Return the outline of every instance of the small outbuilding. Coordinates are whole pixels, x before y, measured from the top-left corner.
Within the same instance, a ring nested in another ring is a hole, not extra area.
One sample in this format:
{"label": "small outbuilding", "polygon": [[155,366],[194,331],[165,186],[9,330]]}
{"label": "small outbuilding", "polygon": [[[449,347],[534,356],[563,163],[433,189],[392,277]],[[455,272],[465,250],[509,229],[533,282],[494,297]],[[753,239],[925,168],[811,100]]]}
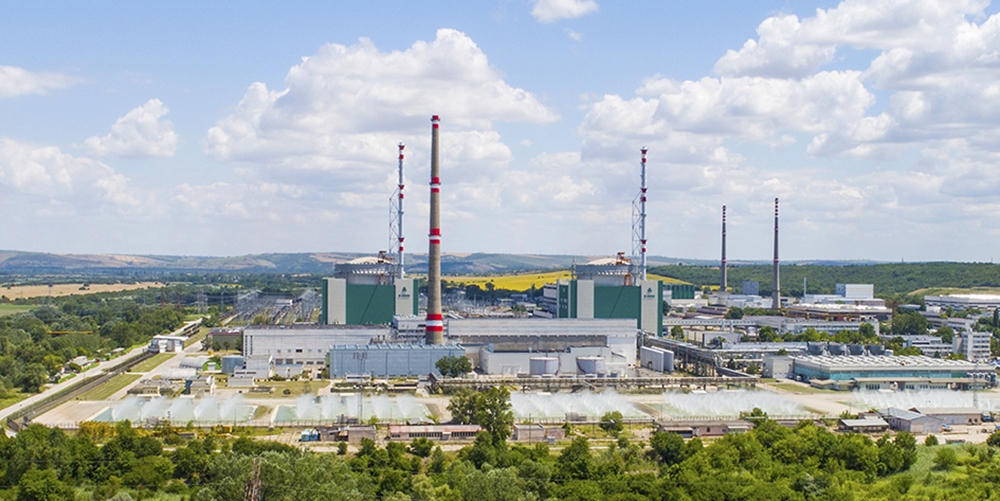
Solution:
{"label": "small outbuilding", "polygon": [[910,410],[895,408],[889,408],[879,412],[880,416],[889,423],[890,429],[901,431],[906,431],[913,434],[933,434],[940,433],[943,424],[943,420],[937,417],[924,415]]}
{"label": "small outbuilding", "polygon": [[870,433],[883,433],[889,429],[889,425],[885,420],[878,418],[865,418],[863,419],[840,419],[838,428],[841,431],[872,434]]}

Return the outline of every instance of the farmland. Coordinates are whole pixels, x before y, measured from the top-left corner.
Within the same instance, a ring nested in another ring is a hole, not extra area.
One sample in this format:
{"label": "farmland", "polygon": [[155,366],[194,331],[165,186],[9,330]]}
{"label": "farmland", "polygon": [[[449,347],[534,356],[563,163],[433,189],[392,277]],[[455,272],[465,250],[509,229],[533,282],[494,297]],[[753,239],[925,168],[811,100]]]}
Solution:
{"label": "farmland", "polygon": [[[539,289],[548,283],[552,283],[559,279],[571,279],[571,273],[568,269],[560,271],[543,272],[509,275],[487,276],[466,276],[444,277],[448,282],[456,284],[463,284],[467,286],[475,285],[486,290],[488,283],[492,283],[495,289],[503,289],[521,291],[534,287]],[[688,283],[675,279],[652,274],[648,274],[648,280],[661,280],[667,283]]]}

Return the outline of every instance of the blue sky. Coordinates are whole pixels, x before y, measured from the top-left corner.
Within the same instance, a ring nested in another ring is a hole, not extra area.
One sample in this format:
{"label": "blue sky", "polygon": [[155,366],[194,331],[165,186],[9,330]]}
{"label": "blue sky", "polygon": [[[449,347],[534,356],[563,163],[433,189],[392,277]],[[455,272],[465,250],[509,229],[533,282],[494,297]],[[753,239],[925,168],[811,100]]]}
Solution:
{"label": "blue sky", "polygon": [[54,252],[231,255],[266,252],[375,251],[388,247],[388,199],[394,187],[396,143],[407,142],[407,244],[410,252],[426,252],[429,115],[442,114],[444,250],[454,252],[562,253],[604,255],[630,250],[630,205],[638,187],[639,147],[650,147],[649,253],[684,258],[716,258],[720,207],[728,205],[730,259],[760,260],[770,256],[771,203],[781,197],[783,259],[992,260],[1000,237],[1000,174],[997,167],[1000,125],[1000,23],[995,6],[983,1],[707,2],[611,2],[599,0],[525,0],[492,2],[343,2],[112,4],[9,4],[0,20],[0,237],[0,248]]}

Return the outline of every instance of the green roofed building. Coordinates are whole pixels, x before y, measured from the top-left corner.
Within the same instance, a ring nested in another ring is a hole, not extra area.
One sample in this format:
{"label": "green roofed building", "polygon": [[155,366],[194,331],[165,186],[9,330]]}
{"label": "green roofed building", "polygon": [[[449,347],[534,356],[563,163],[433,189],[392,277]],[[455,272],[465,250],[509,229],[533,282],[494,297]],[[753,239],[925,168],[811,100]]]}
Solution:
{"label": "green roofed building", "polygon": [[395,264],[383,257],[377,258],[362,258],[338,265],[335,277],[322,279],[322,307],[319,323],[329,325],[387,325],[392,322],[394,315],[417,315],[419,295],[415,279],[402,279],[395,277]]}

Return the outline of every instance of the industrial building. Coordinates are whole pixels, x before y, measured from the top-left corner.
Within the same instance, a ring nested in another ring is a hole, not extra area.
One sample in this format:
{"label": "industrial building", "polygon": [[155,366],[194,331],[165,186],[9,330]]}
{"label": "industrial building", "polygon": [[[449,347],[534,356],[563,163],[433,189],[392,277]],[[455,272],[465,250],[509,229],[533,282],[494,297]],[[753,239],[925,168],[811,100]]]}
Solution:
{"label": "industrial building", "polygon": [[636,328],[662,336],[663,305],[664,301],[664,285],[661,281],[645,280],[634,281],[632,263],[620,252],[617,258],[600,259],[574,267],[574,279],[562,279],[553,284],[547,284],[543,290],[542,306],[554,318],[604,319],[634,319]]}
{"label": "industrial building", "polygon": [[961,310],[973,308],[992,311],[1000,306],[1000,295],[982,294],[952,294],[950,295],[930,295],[924,296],[924,301],[927,307],[938,307],[944,309],[950,307],[956,310]]}
{"label": "industrial building", "polygon": [[888,380],[902,378],[953,379],[964,379],[976,371],[975,364],[966,361],[937,359],[923,356],[800,356],[792,357],[794,361],[793,372],[804,380],[823,380],[846,381],[857,379],[879,379]]}
{"label": "industrial building", "polygon": [[[464,345],[475,367],[488,374],[530,374],[533,358],[542,357],[554,358],[558,373],[588,374],[575,359],[578,357],[596,357],[604,359],[598,364],[595,360],[594,365],[600,365],[602,375],[606,372],[623,373],[627,368],[635,366],[638,334],[633,319],[561,319],[513,318],[509,319],[448,319],[447,324],[448,340]],[[584,361],[582,366],[589,367],[590,362]]]}
{"label": "industrial building", "polygon": [[415,344],[348,344],[329,346],[326,361],[330,377],[344,377],[348,375],[370,375],[376,377],[409,377],[437,373],[436,362],[442,358],[465,356],[465,348],[455,344],[427,345]]}
{"label": "industrial building", "polygon": [[395,315],[417,315],[419,295],[416,280],[397,277],[396,263],[382,253],[377,257],[361,258],[337,265],[335,277],[324,278],[322,282],[322,305],[319,324],[335,325],[390,325]]}
{"label": "industrial building", "polygon": [[909,410],[896,408],[889,408],[884,410],[880,410],[879,414],[884,420],[888,422],[890,428],[899,431],[906,431],[913,434],[935,434],[940,433],[944,422],[941,418],[926,415]]}
{"label": "industrial building", "polygon": [[273,364],[281,375],[293,372],[292,368],[282,366],[297,366],[300,371],[319,372],[325,366],[327,353],[332,344],[364,344],[372,342],[385,342],[389,337],[391,332],[388,326],[382,327],[342,325],[336,326],[297,325],[293,326],[273,325],[252,325],[245,328],[243,333],[242,354],[247,359],[257,356],[269,356],[273,358]]}
{"label": "industrial building", "polygon": [[642,346],[640,349],[640,363],[641,367],[659,372],[665,372],[672,373],[674,370],[674,352],[653,346]]}

